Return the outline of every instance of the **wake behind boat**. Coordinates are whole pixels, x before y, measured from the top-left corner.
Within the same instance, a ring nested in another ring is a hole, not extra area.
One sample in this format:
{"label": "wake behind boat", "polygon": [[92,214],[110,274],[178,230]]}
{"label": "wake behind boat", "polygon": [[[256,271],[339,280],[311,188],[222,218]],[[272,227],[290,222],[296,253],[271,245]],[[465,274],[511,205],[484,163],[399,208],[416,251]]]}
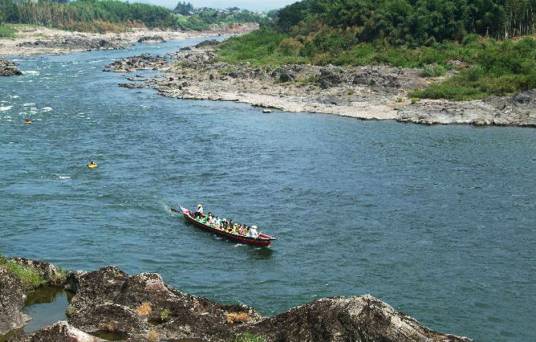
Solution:
{"label": "wake behind boat", "polygon": [[233,224],[232,221],[222,220],[206,215],[198,211],[194,212],[181,206],[179,210],[171,208],[172,211],[182,214],[186,220],[188,222],[203,230],[210,232],[234,242],[261,247],[269,247],[273,241],[277,239],[265,233],[256,232],[256,228],[255,226],[244,228],[244,225]]}

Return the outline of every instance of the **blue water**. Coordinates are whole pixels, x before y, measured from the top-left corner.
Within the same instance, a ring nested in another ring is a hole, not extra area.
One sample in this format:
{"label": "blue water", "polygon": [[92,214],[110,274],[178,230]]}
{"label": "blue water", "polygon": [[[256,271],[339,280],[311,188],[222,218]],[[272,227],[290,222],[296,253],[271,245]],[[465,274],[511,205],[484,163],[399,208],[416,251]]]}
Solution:
{"label": "blue water", "polygon": [[[536,131],[531,129],[454,126],[429,127],[391,122],[362,121],[328,115],[284,113],[261,114],[261,110],[234,103],[177,100],[161,97],[151,90],[130,90],[117,87],[125,75],[100,72],[112,59],[144,52],[166,53],[192,41],[133,47],[127,50],[25,58],[18,60],[25,76],[0,79],[0,144],[0,250],[3,254],[45,259],[71,269],[91,270],[112,263],[129,272],[159,272],[174,287],[224,302],[243,302],[269,315],[324,296],[373,294],[436,330],[473,337],[479,341],[536,341],[533,325],[536,303]],[[255,224],[280,238],[269,251],[228,243],[188,225],[169,211],[179,203],[191,207],[201,201],[209,211],[250,224]],[[90,172],[85,166],[90,159],[98,162],[99,168]],[[30,126],[22,124],[29,112],[35,122]]]}

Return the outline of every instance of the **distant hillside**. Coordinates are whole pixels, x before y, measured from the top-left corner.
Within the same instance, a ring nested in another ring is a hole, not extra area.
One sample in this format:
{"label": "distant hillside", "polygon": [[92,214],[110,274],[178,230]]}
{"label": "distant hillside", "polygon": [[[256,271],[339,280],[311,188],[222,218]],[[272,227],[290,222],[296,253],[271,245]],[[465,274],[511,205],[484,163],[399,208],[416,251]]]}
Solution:
{"label": "distant hillside", "polygon": [[247,22],[260,22],[264,20],[264,16],[247,11],[235,10],[231,12],[226,12],[210,9],[195,10],[187,16],[176,13],[164,7],[138,3],[130,3],[117,0],[78,0],[70,2],[59,1],[26,1],[0,0],[0,23],[32,24],[70,30],[105,32],[110,31],[122,31],[132,27],[165,28],[191,30],[203,30],[215,26]]}
{"label": "distant hillside", "polygon": [[242,37],[232,39],[222,45],[220,52],[220,59],[233,63],[245,61],[256,64],[274,64],[297,63],[349,65],[385,64],[401,67],[419,67],[429,76],[442,76],[451,70],[455,75],[422,91],[415,92],[412,96],[462,100],[509,94],[523,89],[536,88],[536,43],[530,36],[519,41],[518,37],[536,33],[536,0],[303,0],[278,11],[272,24],[264,25],[261,30]]}

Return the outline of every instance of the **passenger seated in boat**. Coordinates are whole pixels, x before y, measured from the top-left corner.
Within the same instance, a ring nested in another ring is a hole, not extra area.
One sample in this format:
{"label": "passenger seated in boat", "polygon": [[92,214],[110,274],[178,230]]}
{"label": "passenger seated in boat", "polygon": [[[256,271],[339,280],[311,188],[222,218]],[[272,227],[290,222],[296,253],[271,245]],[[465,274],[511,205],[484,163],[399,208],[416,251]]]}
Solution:
{"label": "passenger seated in boat", "polygon": [[210,212],[209,211],[207,218],[207,222],[209,225],[213,225],[214,223],[214,218],[212,213]]}
{"label": "passenger seated in boat", "polygon": [[249,237],[256,238],[257,238],[259,234],[258,235],[257,226],[253,225],[250,230],[249,233]]}
{"label": "passenger seated in boat", "polygon": [[204,217],[205,216],[204,214],[204,210],[202,204],[198,204],[197,207],[197,208],[194,214],[194,218]]}
{"label": "passenger seated in boat", "polygon": [[241,225],[238,230],[239,235],[243,235],[241,236],[245,235],[245,226],[243,225]]}

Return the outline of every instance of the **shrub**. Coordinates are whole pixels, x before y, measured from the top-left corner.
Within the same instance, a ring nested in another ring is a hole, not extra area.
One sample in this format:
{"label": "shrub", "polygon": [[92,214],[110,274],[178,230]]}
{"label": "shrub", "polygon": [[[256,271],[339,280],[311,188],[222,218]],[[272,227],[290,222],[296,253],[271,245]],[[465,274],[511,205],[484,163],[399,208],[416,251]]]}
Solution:
{"label": "shrub", "polygon": [[6,25],[0,24],[0,38],[14,38],[16,33],[16,31],[12,28],[11,27]]}
{"label": "shrub", "polygon": [[427,77],[437,77],[445,75],[446,71],[447,71],[446,68],[441,65],[433,64],[431,65],[425,65],[421,73],[422,76]]}

